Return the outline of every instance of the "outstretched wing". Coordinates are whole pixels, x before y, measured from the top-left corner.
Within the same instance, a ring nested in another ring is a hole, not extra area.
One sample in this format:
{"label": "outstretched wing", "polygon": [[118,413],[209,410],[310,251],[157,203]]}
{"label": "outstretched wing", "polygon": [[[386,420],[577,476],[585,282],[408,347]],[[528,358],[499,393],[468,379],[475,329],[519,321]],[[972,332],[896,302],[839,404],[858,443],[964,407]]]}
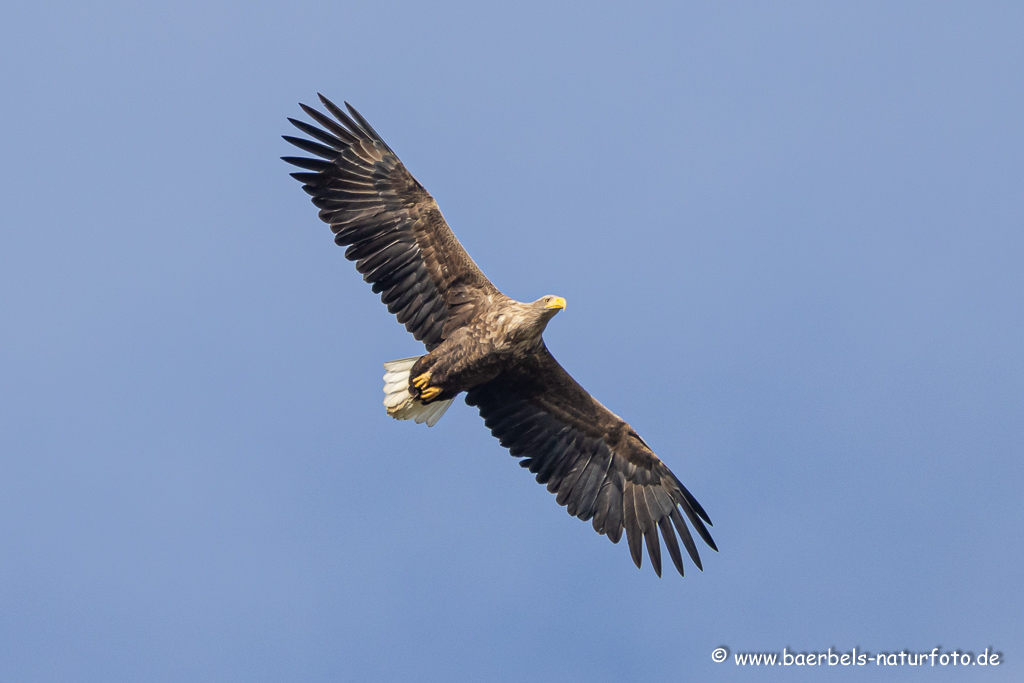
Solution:
{"label": "outstretched wing", "polygon": [[321,102],[334,119],[307,105],[299,105],[320,127],[293,119],[288,121],[316,141],[284,135],[286,141],[319,158],[291,157],[282,158],[305,171],[292,173],[320,210],[319,217],[331,226],[337,245],[348,247],[345,253],[399,321],[430,350],[472,316],[474,305],[484,295],[498,293],[451,232],[435,202],[362,116],[346,102],[348,114],[321,95]]}
{"label": "outstretched wing", "polygon": [[631,556],[638,568],[642,563],[641,537],[646,541],[649,556],[657,574],[661,576],[661,554],[658,529],[679,573],[683,574],[682,558],[673,525],[694,563],[702,569],[697,549],[680,509],[706,543],[718,551],[704,523],[711,524],[706,512],[662,461],[651,450],[631,426],[591,397],[543,347],[538,354],[492,381],[468,392],[466,403],[478,407],[486,425],[514,457],[526,457],[519,464],[532,471],[572,516],[591,521],[595,530],[617,544],[625,528]]}

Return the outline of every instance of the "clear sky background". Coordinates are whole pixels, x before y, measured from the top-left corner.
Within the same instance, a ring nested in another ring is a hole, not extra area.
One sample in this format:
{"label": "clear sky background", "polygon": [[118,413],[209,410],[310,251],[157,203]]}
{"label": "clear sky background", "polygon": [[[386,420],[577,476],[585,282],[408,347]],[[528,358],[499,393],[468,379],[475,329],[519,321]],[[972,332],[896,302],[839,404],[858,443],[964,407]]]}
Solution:
{"label": "clear sky background", "polygon": [[[1024,680],[1024,51],[1024,7],[1018,3],[491,3],[5,3],[0,21],[0,681],[662,680],[796,680],[1003,681]],[[563,510],[490,436],[476,413],[459,401],[434,429],[389,419],[382,408],[382,362],[420,352],[343,257],[283,161],[289,117],[319,92],[355,104],[434,196],[468,251],[503,292],[526,301],[554,292],[569,302],[545,334],[551,351],[588,390],[634,425],[709,511],[720,554],[703,549],[704,571],[658,577]],[[714,647],[740,652],[998,650],[1006,662],[997,668],[755,669],[711,662]]]}

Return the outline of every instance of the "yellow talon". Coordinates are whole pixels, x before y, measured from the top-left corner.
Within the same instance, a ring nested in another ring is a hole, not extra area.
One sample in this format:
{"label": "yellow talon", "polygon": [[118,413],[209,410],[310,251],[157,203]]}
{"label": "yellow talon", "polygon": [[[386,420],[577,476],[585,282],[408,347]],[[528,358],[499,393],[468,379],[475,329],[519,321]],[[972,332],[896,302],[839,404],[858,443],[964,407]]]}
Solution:
{"label": "yellow talon", "polygon": [[431,376],[430,372],[426,372],[412,379],[411,384],[416,388],[422,390],[427,386],[430,380]]}
{"label": "yellow talon", "polygon": [[430,388],[423,389],[420,394],[420,401],[430,401],[441,393],[441,389],[438,387],[428,387]]}

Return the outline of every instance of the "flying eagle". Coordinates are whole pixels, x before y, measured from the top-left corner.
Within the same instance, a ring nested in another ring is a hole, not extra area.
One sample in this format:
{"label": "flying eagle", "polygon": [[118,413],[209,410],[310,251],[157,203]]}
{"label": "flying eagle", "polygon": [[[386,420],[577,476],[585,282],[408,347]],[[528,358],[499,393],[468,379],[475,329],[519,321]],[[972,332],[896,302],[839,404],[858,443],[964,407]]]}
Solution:
{"label": "flying eagle", "polygon": [[304,171],[292,173],[309,195],[345,253],[389,310],[426,349],[425,355],[385,363],[385,407],[391,417],[434,425],[458,394],[465,392],[467,404],[477,407],[486,425],[499,440],[574,517],[591,521],[595,530],[617,544],[625,530],[632,560],[641,567],[643,538],[656,574],[661,575],[659,532],[680,575],[685,571],[674,528],[697,568],[702,567],[696,546],[680,510],[709,547],[718,550],[705,524],[712,525],[704,509],[631,426],[592,397],[552,357],[541,336],[548,323],[567,304],[562,297],[548,295],[528,304],[504,296],[483,274],[453,234],[435,202],[364,118],[346,102],[347,113],[321,95],[319,100],[334,119],[311,107],[299,105],[318,126],[289,118],[290,123],[314,140],[285,136],[285,140],[317,158],[283,157]]}

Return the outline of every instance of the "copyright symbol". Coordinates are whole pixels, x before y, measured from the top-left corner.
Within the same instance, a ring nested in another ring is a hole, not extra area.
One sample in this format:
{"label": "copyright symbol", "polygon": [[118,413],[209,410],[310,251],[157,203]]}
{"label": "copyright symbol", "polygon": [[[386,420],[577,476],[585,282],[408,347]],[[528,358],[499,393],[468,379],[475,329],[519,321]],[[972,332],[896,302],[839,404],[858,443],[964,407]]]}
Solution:
{"label": "copyright symbol", "polygon": [[728,652],[726,648],[722,647],[718,647],[712,651],[712,660],[717,663],[724,662],[728,656]]}

